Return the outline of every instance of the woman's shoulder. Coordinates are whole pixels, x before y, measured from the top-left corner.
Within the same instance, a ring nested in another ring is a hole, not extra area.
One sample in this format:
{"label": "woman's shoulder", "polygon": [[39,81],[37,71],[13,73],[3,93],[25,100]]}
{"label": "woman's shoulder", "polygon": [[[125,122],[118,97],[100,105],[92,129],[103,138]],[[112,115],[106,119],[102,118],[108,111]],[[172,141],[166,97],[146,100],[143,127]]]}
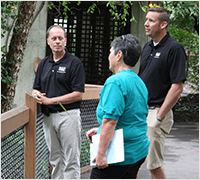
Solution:
{"label": "woman's shoulder", "polygon": [[107,78],[107,81],[106,79],[105,85],[112,83],[118,84],[120,80],[120,76],[119,78],[118,74],[114,74],[116,75],[113,75]]}

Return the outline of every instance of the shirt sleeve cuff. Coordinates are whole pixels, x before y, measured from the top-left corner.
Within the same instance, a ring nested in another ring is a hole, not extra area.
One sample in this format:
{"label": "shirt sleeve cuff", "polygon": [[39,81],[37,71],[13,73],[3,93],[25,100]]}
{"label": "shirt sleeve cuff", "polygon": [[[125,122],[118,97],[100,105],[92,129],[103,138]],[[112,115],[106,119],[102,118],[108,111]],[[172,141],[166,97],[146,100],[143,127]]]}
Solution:
{"label": "shirt sleeve cuff", "polygon": [[119,117],[118,116],[105,114],[105,115],[102,117],[106,119],[110,119],[119,120]]}

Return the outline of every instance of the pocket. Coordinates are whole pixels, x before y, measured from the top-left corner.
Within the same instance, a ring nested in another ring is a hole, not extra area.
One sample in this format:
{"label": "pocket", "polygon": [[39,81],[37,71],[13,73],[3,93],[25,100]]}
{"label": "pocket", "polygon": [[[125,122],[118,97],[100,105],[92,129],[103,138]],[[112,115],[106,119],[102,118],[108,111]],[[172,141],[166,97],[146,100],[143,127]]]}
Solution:
{"label": "pocket", "polygon": [[172,127],[174,122],[173,119],[173,114],[172,110],[170,110],[163,119],[161,124],[160,127],[166,134],[170,134],[169,133]]}
{"label": "pocket", "polygon": [[158,127],[159,125],[159,124],[156,118],[156,115],[159,108],[156,108],[152,110],[150,108],[149,111],[147,118],[147,123],[149,127]]}

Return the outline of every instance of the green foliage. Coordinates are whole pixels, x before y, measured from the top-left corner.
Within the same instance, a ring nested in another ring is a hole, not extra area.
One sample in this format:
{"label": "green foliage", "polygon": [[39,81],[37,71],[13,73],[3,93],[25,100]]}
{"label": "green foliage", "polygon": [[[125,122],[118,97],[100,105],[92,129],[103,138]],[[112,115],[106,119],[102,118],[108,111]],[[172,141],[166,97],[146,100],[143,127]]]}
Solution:
{"label": "green foliage", "polygon": [[1,34],[1,38],[4,37],[5,37],[6,32],[10,30],[11,27],[9,25],[7,21],[9,17],[10,18],[14,20],[17,18],[17,13],[18,7],[17,7],[20,2],[14,1],[1,1],[1,31],[2,29]]}
{"label": "green foliage", "polygon": [[81,164],[87,165],[90,164],[90,141],[88,140],[87,139],[85,134],[84,133],[81,137],[81,151],[80,156],[81,160]]}
{"label": "green foliage", "polygon": [[[117,4],[113,1],[109,1],[106,5],[106,7],[110,7],[109,12],[110,10],[111,15],[113,15],[114,19],[116,19],[117,20],[115,24],[116,26],[120,26],[119,25],[117,21],[121,21],[120,24],[123,24],[121,25],[126,26],[127,19],[127,15],[128,17],[129,15],[128,9],[132,6],[130,5],[134,4],[130,1],[119,1],[121,2]],[[133,22],[131,21],[136,21],[135,17],[133,16],[130,21]],[[122,14],[120,10],[120,13],[118,7],[121,7],[123,11],[123,12]]]}
{"label": "green foliage", "polygon": [[195,85],[191,87],[196,91],[200,90],[199,89],[199,56],[198,58],[199,52],[199,35],[198,35],[196,26],[199,26],[199,2],[197,1],[165,1],[164,0],[163,5],[169,12],[171,14],[170,19],[170,24],[168,28],[169,31],[173,38],[175,38],[184,48],[186,52],[190,57],[187,61],[187,71],[186,69],[187,80],[193,83]]}
{"label": "green foliage", "polygon": [[194,54],[197,55],[199,54],[199,37],[197,33],[192,33],[186,30],[172,26],[170,26],[169,29],[170,33],[184,48],[186,52],[189,52]]}
{"label": "green foliage", "polygon": [[51,2],[48,3],[51,3],[47,5],[47,8],[51,9],[53,8],[51,7],[55,5]]}
{"label": "green foliage", "polygon": [[197,33],[191,33],[188,31],[181,29],[182,28],[171,27],[169,30],[172,36],[173,37],[178,40],[178,41],[185,49],[187,53],[187,54],[191,54],[187,61],[187,66],[186,71],[187,81],[189,81],[193,84],[192,87],[195,91],[199,91],[199,52],[199,37]]}
{"label": "green foliage", "polygon": [[94,3],[88,8],[87,13],[92,13],[93,14],[97,8],[99,15],[101,13],[99,8],[98,7],[98,1],[95,3]]}
{"label": "green foliage", "polygon": [[165,1],[164,0],[163,5],[169,12],[171,14],[170,19],[170,24],[181,28],[185,30],[190,31],[193,29],[195,22],[195,21],[199,22],[199,1]]}
{"label": "green foliage", "polygon": [[199,91],[199,56],[190,56],[190,58],[188,64],[188,72],[187,70],[188,76],[188,81],[189,81],[195,85],[190,86],[196,91]]}
{"label": "green foliage", "polygon": [[[6,35],[7,32],[9,34],[10,30],[11,32],[12,27],[13,26],[8,24],[8,19],[10,19],[14,22],[17,18],[18,14],[18,5],[22,2],[14,1],[1,1],[1,38],[7,38]],[[10,77],[9,73],[11,70],[10,65],[11,65],[16,62],[14,61],[8,62],[6,58],[7,54],[7,44],[1,46],[1,82],[4,84],[10,84],[14,83],[14,80]],[[2,93],[1,95],[1,100],[6,98]],[[17,27],[15,28],[19,28],[21,27]]]}
{"label": "green foliage", "polygon": [[70,10],[68,6],[68,4],[72,4],[68,1],[63,1],[62,6],[63,4],[64,10],[63,14],[65,15],[65,19],[68,19],[67,11],[71,11]]}
{"label": "green foliage", "polygon": [[[6,59],[7,52],[5,50],[5,46],[2,46],[1,49],[2,54],[1,61],[2,66],[1,67],[1,82],[6,83],[4,84],[8,83],[6,84],[12,84],[14,82],[12,78],[9,76],[8,71],[9,71],[11,70],[9,66],[8,65],[13,63],[15,62],[7,62]],[[5,65],[6,63],[6,67]]]}

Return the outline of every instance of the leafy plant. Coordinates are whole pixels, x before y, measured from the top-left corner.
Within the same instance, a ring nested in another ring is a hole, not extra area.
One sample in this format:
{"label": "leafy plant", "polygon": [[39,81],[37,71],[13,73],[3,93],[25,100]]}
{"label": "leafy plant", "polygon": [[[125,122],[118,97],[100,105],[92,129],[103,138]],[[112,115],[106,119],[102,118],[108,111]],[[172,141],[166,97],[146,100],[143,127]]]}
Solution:
{"label": "leafy plant", "polygon": [[[118,21],[120,20],[122,25],[125,26],[126,26],[127,18],[128,15],[129,17],[129,11],[128,11],[131,7],[133,4],[133,2],[131,1],[121,1],[117,2],[117,3],[113,1],[109,1],[106,5],[106,7],[110,7],[109,12],[113,15],[114,19],[118,20]],[[140,3],[142,2],[138,2],[140,6],[141,9],[145,12],[146,12],[147,6],[144,6]],[[137,22],[134,16],[132,16],[130,20],[130,22],[134,22],[133,21]],[[123,11],[122,12],[124,13],[119,13],[119,9],[117,8],[120,8],[121,7]],[[118,26],[120,25],[116,22],[115,25]]]}
{"label": "leafy plant", "polygon": [[[2,47],[1,45],[1,82],[4,84],[10,84],[14,83],[14,81],[10,76],[8,72],[11,71],[10,66],[12,64],[16,62],[14,61],[8,62],[6,61],[7,53],[7,44],[9,36],[10,33],[17,18],[17,14],[18,7],[21,2],[13,1],[1,1],[1,38],[5,38],[5,43]],[[1,95],[1,100],[4,99],[8,98],[4,96],[2,92]],[[8,20],[9,18],[12,22],[9,26],[8,22]]]}
{"label": "leafy plant", "polygon": [[199,24],[199,2],[197,1],[163,1],[163,6],[168,10],[171,15],[170,20],[170,24],[168,28],[169,31],[173,38],[175,38],[184,48],[186,52],[188,57],[187,62],[187,67],[186,72],[187,80],[193,84],[192,87],[195,91],[199,91],[199,36],[199,32],[198,28]]}
{"label": "leafy plant", "polygon": [[81,154],[80,152],[81,164],[84,165],[88,165],[90,162],[90,143],[87,139],[84,133],[81,137]]}

